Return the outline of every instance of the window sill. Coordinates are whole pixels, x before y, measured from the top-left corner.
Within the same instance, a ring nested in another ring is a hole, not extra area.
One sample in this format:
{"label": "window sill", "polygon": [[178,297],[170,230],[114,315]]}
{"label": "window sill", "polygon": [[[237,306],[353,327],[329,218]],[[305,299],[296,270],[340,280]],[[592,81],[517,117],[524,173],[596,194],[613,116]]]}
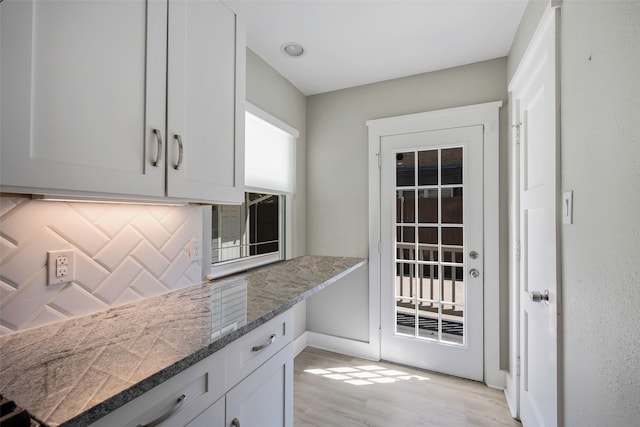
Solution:
{"label": "window sill", "polygon": [[211,272],[207,279],[215,279],[262,266],[282,260],[281,256],[279,252],[275,252],[273,253],[259,255],[226,261],[220,262],[212,265]]}

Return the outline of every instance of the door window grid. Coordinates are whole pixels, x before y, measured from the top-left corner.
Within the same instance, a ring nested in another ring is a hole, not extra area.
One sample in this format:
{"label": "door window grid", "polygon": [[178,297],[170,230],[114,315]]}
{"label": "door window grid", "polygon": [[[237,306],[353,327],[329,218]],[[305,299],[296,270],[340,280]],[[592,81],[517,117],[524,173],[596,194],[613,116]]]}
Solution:
{"label": "door window grid", "polygon": [[[396,333],[451,343],[465,344],[464,313],[465,309],[463,223],[463,192],[462,169],[463,147],[396,153],[396,201]],[[443,210],[448,210],[447,215],[443,219]]]}

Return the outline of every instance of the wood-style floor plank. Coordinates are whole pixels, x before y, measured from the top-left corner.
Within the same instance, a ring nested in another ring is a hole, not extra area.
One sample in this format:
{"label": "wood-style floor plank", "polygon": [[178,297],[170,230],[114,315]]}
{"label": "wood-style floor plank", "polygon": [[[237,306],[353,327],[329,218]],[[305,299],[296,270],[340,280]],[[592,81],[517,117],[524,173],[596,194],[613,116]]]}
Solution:
{"label": "wood-style floor plank", "polygon": [[[308,347],[296,357],[294,365],[294,427],[328,427],[332,426],[351,427],[407,427],[411,426],[456,427],[472,426],[481,427],[522,426],[519,422],[511,418],[503,392],[489,388],[481,383],[384,362],[374,362]],[[369,382],[358,385],[345,382],[358,379]],[[354,372],[341,372],[341,368],[348,368]],[[324,375],[343,375],[333,379]]]}

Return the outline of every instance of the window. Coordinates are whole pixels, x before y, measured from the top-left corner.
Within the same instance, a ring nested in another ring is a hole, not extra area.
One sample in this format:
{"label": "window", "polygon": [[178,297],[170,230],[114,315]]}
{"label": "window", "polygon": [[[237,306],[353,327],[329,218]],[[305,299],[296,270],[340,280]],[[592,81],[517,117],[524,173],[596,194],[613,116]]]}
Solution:
{"label": "window", "polygon": [[286,215],[283,211],[285,195],[247,192],[244,203],[239,206],[212,206],[212,263],[217,263],[260,255],[277,254],[277,259],[283,258],[281,251],[283,247],[283,221]]}
{"label": "window", "polygon": [[245,128],[245,186],[246,190],[244,202],[241,206],[213,205],[211,213],[211,246],[212,276],[218,277],[284,259],[287,254],[287,228],[291,221],[291,201],[295,188],[295,145],[298,134],[296,130],[252,105],[248,103]]}

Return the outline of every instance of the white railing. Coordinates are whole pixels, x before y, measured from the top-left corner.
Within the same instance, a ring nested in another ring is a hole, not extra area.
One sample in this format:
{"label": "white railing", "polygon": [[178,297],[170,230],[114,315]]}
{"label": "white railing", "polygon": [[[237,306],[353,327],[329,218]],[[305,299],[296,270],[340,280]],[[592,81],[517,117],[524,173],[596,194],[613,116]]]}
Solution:
{"label": "white railing", "polygon": [[[407,300],[417,298],[428,301],[419,301],[419,310],[430,311],[438,311],[437,303],[443,303],[443,313],[462,316],[464,300],[464,271],[460,272],[464,267],[463,263],[456,263],[456,258],[462,261],[463,246],[442,245],[442,258],[439,257],[440,249],[435,245],[408,243],[397,242],[396,278],[396,296],[401,298],[406,296]],[[439,294],[439,279],[442,274],[442,295]],[[443,268],[439,272],[439,267]]]}

